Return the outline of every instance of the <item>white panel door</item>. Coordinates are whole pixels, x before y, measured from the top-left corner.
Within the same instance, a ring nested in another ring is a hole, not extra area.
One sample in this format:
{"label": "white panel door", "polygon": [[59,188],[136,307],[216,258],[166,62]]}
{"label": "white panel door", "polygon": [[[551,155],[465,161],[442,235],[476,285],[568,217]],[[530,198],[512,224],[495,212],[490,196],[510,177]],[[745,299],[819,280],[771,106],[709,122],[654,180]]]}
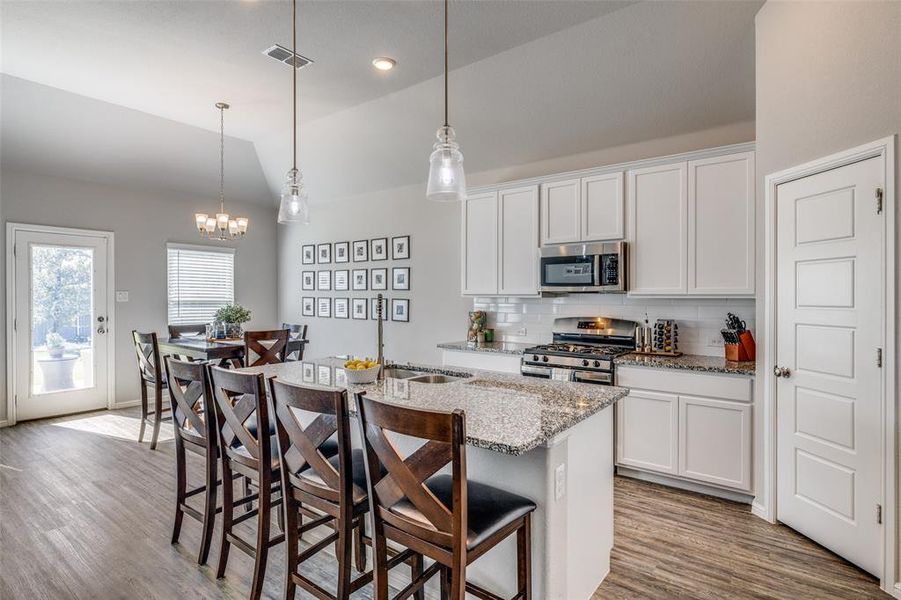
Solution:
{"label": "white panel door", "polygon": [[473,295],[493,295],[498,293],[498,196],[496,191],[467,198],[462,204],[462,293]]}
{"label": "white panel door", "polygon": [[617,464],[664,473],[677,474],[678,438],[678,399],[677,395],[632,389],[627,397],[616,403],[617,433]]}
{"label": "white panel door", "polygon": [[686,396],[679,396],[679,475],[697,480],[747,491],[751,490],[751,405],[723,400]]}
{"label": "white panel door", "polygon": [[541,245],[571,243],[580,241],[581,203],[581,187],[579,178],[570,180],[547,183],[541,184]]}
{"label": "white panel door", "polygon": [[14,234],[14,306],[8,307],[15,312],[13,339],[15,371],[15,419],[19,421],[107,408],[109,400],[109,291],[108,281],[109,247],[106,235],[79,235],[59,232],[18,230]]}
{"label": "white panel door", "polygon": [[582,195],[581,241],[590,241],[617,240],[623,239],[625,234],[624,213],[624,176],[621,172],[582,178]]}
{"label": "white panel door", "polygon": [[884,216],[876,211],[875,192],[884,177],[881,158],[873,158],[781,185],[777,189],[777,376],[777,519],[877,576],[881,574],[881,525],[877,524],[877,505],[881,498],[882,379],[876,351],[884,345],[881,301],[884,285],[881,274]]}
{"label": "white panel door", "polygon": [[631,243],[629,291],[633,293],[649,295],[681,295],[687,292],[687,166],[685,162],[630,170],[628,187]]}
{"label": "white panel door", "polygon": [[499,254],[498,293],[502,295],[519,296],[538,295],[539,260],[538,241],[538,185],[498,191],[498,250]]}
{"label": "white panel door", "polygon": [[755,200],[755,178],[754,151],[688,162],[688,293],[719,295],[753,294],[755,286],[755,227],[754,222]]}

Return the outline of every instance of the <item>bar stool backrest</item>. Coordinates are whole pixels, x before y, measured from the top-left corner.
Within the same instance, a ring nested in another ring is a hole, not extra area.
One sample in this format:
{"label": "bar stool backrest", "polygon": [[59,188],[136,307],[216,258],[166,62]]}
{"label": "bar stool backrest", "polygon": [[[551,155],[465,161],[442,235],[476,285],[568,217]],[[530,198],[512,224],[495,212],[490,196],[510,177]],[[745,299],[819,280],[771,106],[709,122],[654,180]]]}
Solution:
{"label": "bar stool backrest", "polygon": [[[244,335],[245,344],[244,361],[247,367],[281,363],[285,362],[289,334],[288,330],[271,330],[267,331],[247,331]],[[269,345],[263,342],[272,342]],[[257,357],[252,360],[253,355]]]}
{"label": "bar stool backrest", "polygon": [[168,325],[169,338],[179,338],[185,336],[205,336],[207,323],[199,323],[197,324],[190,324]]}
{"label": "bar stool backrest", "polygon": [[163,381],[161,363],[157,336],[155,332],[143,333],[133,330],[133,338],[140,375],[142,379],[154,385]]}
{"label": "bar stool backrest", "polygon": [[[261,461],[269,461],[271,454],[270,435],[268,435],[270,422],[263,375],[230,370],[213,366],[208,366],[222,450],[233,461],[256,470],[262,465]],[[252,431],[247,427],[248,421],[253,416],[255,425]],[[247,454],[237,451],[241,446]]]}
{"label": "bar stool backrest", "polygon": [[208,447],[214,447],[218,437],[213,399],[205,363],[199,362],[186,362],[167,356],[165,360],[168,377],[168,387],[176,436],[184,440]]}

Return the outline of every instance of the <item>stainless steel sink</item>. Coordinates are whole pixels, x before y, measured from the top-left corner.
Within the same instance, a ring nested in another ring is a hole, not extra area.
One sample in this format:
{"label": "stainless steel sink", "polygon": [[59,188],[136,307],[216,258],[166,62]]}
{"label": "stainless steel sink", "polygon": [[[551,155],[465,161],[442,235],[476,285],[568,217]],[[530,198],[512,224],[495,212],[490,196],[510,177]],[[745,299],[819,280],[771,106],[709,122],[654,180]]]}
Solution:
{"label": "stainless steel sink", "polygon": [[454,371],[436,372],[432,372],[416,370],[415,366],[412,368],[407,368],[400,366],[387,366],[383,372],[385,378],[402,379],[418,383],[438,384],[455,382],[473,376],[469,373]]}
{"label": "stainless steel sink", "polygon": [[448,383],[460,380],[461,378],[443,374],[429,373],[419,375],[409,378],[409,381],[423,383],[435,384]]}
{"label": "stainless steel sink", "polygon": [[423,372],[400,368],[392,367],[388,367],[383,370],[384,377],[398,379],[409,379],[418,376],[423,375]]}

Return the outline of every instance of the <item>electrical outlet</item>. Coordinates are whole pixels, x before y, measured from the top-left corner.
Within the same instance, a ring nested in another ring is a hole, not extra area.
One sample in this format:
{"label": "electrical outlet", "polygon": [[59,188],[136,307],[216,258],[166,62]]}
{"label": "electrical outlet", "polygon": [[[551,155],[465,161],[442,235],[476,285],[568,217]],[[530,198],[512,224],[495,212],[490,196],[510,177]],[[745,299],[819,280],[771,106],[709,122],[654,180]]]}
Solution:
{"label": "electrical outlet", "polygon": [[524,325],[516,331],[516,335],[519,336],[523,336],[527,335],[527,329]]}
{"label": "electrical outlet", "polygon": [[707,342],[707,347],[724,347],[724,341],[721,334],[716,334],[710,336]]}
{"label": "electrical outlet", "polygon": [[117,303],[128,302],[129,300],[129,291],[115,291],[115,299]]}
{"label": "electrical outlet", "polygon": [[565,497],[566,489],[566,464],[562,463],[555,468],[555,500],[560,500]]}

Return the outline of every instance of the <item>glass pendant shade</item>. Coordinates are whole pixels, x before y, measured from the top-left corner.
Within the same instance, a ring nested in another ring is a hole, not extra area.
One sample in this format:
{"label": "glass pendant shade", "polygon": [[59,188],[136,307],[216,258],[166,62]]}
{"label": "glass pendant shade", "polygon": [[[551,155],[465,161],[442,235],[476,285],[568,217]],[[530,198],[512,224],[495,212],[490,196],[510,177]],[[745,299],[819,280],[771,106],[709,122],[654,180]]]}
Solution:
{"label": "glass pendant shade", "polygon": [[297,170],[292,168],[288,172],[286,180],[282,190],[278,219],[278,223],[300,223],[305,225],[309,225],[309,207],[308,196],[304,184],[302,174]]}
{"label": "glass pendant shade", "polygon": [[236,221],[238,233],[242,235],[246,234],[248,227],[249,223],[249,219],[245,217],[237,217]]}
{"label": "glass pendant shade", "polygon": [[204,213],[195,213],[195,224],[199,232],[204,232],[205,228],[208,217],[208,215]]}
{"label": "glass pendant shade", "polygon": [[205,230],[208,235],[213,233],[216,228],[216,219],[209,217],[211,218],[207,218],[205,226]]}
{"label": "glass pendant shade", "polygon": [[430,157],[430,168],[427,187],[427,198],[434,201],[463,201],[466,196],[466,185],[463,164],[463,156],[459,149],[459,145],[455,141],[455,133],[452,127],[444,126],[438,129],[437,136],[438,140]]}

